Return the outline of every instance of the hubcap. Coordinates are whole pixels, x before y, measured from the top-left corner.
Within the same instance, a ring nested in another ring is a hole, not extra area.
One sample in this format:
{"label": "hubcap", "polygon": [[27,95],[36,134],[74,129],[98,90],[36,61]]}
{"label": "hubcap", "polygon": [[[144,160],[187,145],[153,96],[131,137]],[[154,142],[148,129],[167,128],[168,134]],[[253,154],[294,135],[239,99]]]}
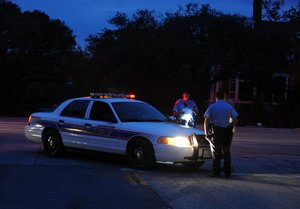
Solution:
{"label": "hubcap", "polygon": [[50,149],[55,149],[56,144],[55,139],[53,136],[50,136],[48,139],[48,144]]}
{"label": "hubcap", "polygon": [[141,148],[140,146],[135,149],[135,154],[138,160],[141,160],[139,161],[143,160],[144,156],[144,153],[142,147]]}

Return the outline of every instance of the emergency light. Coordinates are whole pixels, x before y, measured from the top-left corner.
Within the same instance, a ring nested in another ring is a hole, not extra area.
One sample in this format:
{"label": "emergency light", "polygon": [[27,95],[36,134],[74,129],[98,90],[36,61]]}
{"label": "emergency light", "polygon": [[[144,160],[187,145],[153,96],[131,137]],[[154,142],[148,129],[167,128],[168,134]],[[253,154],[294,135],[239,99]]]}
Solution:
{"label": "emergency light", "polygon": [[135,94],[128,94],[118,93],[120,94],[116,93],[101,93],[91,92],[90,95],[90,97],[95,98],[120,98],[135,99],[136,95],[135,97]]}

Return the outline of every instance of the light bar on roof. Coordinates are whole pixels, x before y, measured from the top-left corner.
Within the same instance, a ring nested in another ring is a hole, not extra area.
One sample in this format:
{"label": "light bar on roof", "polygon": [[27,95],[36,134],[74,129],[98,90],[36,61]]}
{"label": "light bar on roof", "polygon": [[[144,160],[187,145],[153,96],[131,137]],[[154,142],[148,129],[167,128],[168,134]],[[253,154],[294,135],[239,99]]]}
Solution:
{"label": "light bar on roof", "polygon": [[123,98],[134,99],[135,97],[135,95],[133,94],[125,94],[121,93],[117,94],[118,93],[99,93],[91,92],[90,95],[92,98]]}

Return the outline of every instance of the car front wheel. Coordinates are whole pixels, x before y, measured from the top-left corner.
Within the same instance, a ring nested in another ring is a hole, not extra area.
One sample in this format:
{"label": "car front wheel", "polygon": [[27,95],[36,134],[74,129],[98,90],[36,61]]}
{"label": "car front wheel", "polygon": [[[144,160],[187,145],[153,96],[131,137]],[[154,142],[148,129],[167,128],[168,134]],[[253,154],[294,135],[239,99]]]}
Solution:
{"label": "car front wheel", "polygon": [[58,132],[54,130],[50,130],[46,132],[43,137],[43,142],[44,148],[46,152],[49,156],[61,156],[64,152],[64,147],[60,136]]}
{"label": "car front wheel", "polygon": [[153,168],[155,164],[155,158],[153,148],[151,143],[145,140],[139,139],[130,143],[128,149],[128,158],[130,163],[132,167],[136,169],[147,170]]}

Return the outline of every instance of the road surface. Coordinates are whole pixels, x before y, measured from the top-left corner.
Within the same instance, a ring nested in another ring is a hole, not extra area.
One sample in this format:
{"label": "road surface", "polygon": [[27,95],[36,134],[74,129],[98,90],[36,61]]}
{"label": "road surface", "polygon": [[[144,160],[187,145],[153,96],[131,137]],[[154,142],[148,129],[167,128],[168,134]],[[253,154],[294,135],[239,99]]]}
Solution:
{"label": "road surface", "polygon": [[210,178],[211,160],[197,170],[188,170],[182,166],[158,165],[153,171],[141,171],[131,169],[125,157],[102,153],[77,150],[69,150],[64,158],[50,158],[45,155],[41,145],[27,140],[24,136],[23,130],[27,119],[11,118],[0,118],[0,208],[6,209],[23,208],[37,209],[58,208],[70,209],[109,208],[137,208],[210,209],[264,209],[268,208],[277,209],[300,209],[300,131],[292,129],[273,129],[250,127],[237,127],[237,131],[234,137],[232,148],[233,168],[233,176],[229,179],[222,177],[218,179]]}

